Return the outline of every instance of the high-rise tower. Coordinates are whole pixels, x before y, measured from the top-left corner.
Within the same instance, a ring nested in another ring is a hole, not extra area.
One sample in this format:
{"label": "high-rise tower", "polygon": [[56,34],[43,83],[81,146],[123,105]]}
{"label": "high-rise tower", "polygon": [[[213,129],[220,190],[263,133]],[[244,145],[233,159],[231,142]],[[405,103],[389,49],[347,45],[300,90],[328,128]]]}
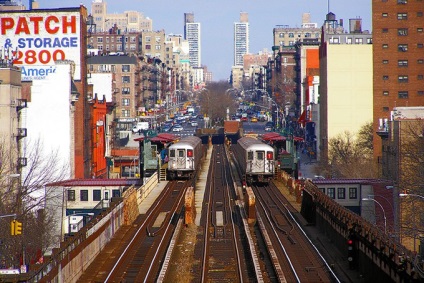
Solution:
{"label": "high-rise tower", "polygon": [[248,54],[249,52],[249,30],[248,13],[244,12],[240,12],[240,22],[235,22],[234,25],[234,66],[243,66],[243,55]]}
{"label": "high-rise tower", "polygon": [[195,67],[201,67],[201,36],[200,23],[194,22],[194,13],[184,13],[184,39],[188,41],[189,45],[189,54],[190,66]]}

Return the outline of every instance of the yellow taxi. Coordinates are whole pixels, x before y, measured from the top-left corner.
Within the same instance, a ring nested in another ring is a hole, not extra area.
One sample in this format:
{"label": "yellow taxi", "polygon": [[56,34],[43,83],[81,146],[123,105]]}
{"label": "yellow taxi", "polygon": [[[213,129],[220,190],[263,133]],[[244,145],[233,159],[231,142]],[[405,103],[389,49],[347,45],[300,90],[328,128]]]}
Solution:
{"label": "yellow taxi", "polygon": [[258,122],[258,121],[257,117],[252,117],[250,121],[253,123],[254,122]]}

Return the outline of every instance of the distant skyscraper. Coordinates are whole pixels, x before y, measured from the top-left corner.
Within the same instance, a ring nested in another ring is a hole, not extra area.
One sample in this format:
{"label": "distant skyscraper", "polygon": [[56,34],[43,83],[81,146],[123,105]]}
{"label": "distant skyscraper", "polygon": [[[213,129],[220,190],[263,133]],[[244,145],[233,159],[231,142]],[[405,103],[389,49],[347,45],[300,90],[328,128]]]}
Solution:
{"label": "distant skyscraper", "polygon": [[240,12],[240,22],[235,22],[234,25],[234,66],[243,66],[243,55],[248,54],[249,52],[249,32],[248,13],[244,12]]}
{"label": "distant skyscraper", "polygon": [[184,13],[184,39],[189,42],[189,54],[190,66],[195,67],[201,67],[201,36],[200,23],[194,23],[194,13]]}

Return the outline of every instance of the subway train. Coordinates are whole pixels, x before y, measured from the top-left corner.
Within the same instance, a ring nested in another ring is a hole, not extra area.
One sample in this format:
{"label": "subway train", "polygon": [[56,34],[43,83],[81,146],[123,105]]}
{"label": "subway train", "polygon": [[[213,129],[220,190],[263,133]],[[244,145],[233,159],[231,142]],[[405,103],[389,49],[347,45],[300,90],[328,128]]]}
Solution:
{"label": "subway train", "polygon": [[168,167],[167,169],[168,175],[169,180],[181,179],[193,178],[199,166],[201,159],[203,155],[203,147],[201,139],[195,136],[187,136],[189,137],[184,137],[176,143],[171,145],[168,149]]}
{"label": "subway train", "polygon": [[243,137],[238,140],[236,145],[232,146],[233,154],[237,162],[242,174],[243,180],[249,184],[257,182],[261,182],[266,183],[273,179],[275,171],[275,153],[273,147],[272,147],[257,139],[252,137]]}

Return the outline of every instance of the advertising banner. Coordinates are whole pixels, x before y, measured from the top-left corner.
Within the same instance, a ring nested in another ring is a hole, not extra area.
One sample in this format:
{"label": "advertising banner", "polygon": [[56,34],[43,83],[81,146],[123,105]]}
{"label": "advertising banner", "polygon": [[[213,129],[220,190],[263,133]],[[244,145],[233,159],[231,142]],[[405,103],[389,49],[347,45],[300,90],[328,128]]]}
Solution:
{"label": "advertising banner", "polygon": [[80,28],[80,14],[78,11],[66,12],[57,11],[53,13],[45,11],[33,11],[21,13],[12,13],[3,12],[0,21],[0,53],[1,59],[10,59],[13,55],[13,64],[18,67],[22,68],[22,81],[43,80],[56,71],[55,61],[60,60],[65,60],[72,61],[74,66],[74,71],[73,76],[76,81],[81,79],[80,69],[81,65],[80,58],[81,47]]}

